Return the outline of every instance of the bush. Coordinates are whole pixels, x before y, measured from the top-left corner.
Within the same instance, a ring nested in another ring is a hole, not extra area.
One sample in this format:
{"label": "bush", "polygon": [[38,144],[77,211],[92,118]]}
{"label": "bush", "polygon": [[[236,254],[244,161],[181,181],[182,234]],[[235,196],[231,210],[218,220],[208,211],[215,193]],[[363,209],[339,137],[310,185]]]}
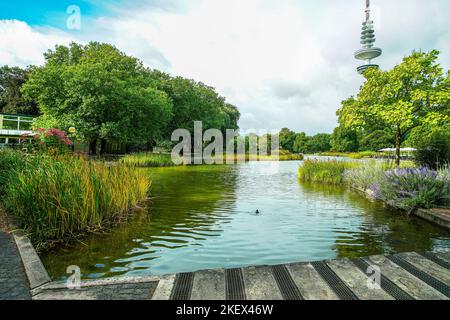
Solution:
{"label": "bush", "polygon": [[411,212],[418,208],[431,208],[437,206],[450,206],[450,191],[448,170],[444,171],[440,173],[426,168],[419,168],[417,169],[397,169],[389,171],[385,174],[378,184],[373,185],[373,191],[378,195],[380,199],[395,207],[403,209]]}
{"label": "bush", "polygon": [[358,167],[360,165],[356,162],[336,161],[328,161],[310,160],[306,160],[303,165],[299,169],[299,176],[300,180],[308,182],[315,182],[331,184],[340,184],[344,182],[344,174],[346,170]]}
{"label": "bush", "polygon": [[[31,143],[26,139],[21,145],[22,149],[25,149],[31,152],[44,152],[53,155],[58,155],[67,153],[70,151],[69,147],[73,146],[73,142],[69,138],[65,132],[61,130],[53,128],[48,129],[38,128],[33,136]],[[29,136],[25,134],[24,138],[29,138]]]}
{"label": "bush", "polygon": [[356,168],[348,170],[344,173],[344,181],[351,186],[360,189],[365,190],[372,189],[373,185],[379,183],[384,176],[386,168],[386,166],[383,162],[371,161],[363,164]]}
{"label": "bush", "polygon": [[72,237],[76,234],[97,230],[126,217],[129,210],[141,201],[147,198],[149,187],[149,180],[140,171],[123,166],[107,166],[100,162],[92,162],[83,158],[73,157],[60,157],[56,158],[45,155],[30,156],[23,168],[12,168],[4,193],[3,201],[8,213],[15,217],[21,227],[30,233],[31,240],[38,246],[48,240],[58,240]]}
{"label": "bush", "polygon": [[428,135],[418,141],[416,157],[415,159],[417,164],[421,166],[425,166],[436,170],[438,167],[450,164],[450,137],[449,126],[442,128],[436,128]]}

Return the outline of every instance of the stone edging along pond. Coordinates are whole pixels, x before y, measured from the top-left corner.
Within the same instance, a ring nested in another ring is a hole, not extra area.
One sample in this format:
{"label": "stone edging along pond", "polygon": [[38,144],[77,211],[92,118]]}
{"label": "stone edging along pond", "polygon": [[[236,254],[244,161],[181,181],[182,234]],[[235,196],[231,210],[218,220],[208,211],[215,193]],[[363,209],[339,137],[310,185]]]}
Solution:
{"label": "stone edging along pond", "polygon": [[14,239],[20,255],[31,290],[35,289],[47,283],[51,282],[51,279],[49,275],[38,255],[30,240],[22,230],[12,231],[12,235]]}
{"label": "stone edging along pond", "polygon": [[[441,209],[435,208],[437,209],[418,209],[413,211],[412,214],[418,217],[440,226],[450,231],[450,209]],[[372,200],[374,199],[373,192],[370,190],[365,190],[360,188],[352,187],[354,189],[364,194],[368,198]]]}

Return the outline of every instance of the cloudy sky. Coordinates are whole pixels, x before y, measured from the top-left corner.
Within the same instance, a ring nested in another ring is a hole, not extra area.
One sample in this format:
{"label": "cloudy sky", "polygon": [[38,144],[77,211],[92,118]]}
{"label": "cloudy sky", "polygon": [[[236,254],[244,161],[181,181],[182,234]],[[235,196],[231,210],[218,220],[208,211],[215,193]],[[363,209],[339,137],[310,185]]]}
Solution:
{"label": "cloudy sky", "polygon": [[[285,127],[313,134],[320,132],[331,132],[336,125],[335,113],[342,100],[356,93],[363,79],[354,71],[358,64],[352,53],[359,48],[360,27],[364,17],[365,0],[130,0],[97,1],[91,0],[1,1],[0,6],[0,64],[23,66],[43,63],[43,53],[57,44],[67,44],[73,41],[85,43],[93,40],[112,43],[126,53],[140,58],[147,66],[207,83],[214,87],[241,111],[241,129],[278,129]],[[385,53],[376,61],[384,68],[390,68],[413,50],[441,50],[441,62],[446,70],[450,65],[450,31],[448,17],[450,0],[372,0],[373,14],[376,25],[377,44]],[[77,5],[81,11],[81,28],[77,30],[67,28],[67,7]]]}

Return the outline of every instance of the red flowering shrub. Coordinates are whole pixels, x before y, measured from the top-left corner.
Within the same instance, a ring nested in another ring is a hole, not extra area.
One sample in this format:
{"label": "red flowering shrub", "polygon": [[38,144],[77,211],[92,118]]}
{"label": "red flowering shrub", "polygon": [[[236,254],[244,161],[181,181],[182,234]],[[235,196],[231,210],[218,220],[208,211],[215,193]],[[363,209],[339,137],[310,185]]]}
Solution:
{"label": "red flowering shrub", "polygon": [[67,136],[65,132],[61,130],[53,128],[47,129],[40,128],[35,130],[36,134],[34,135],[34,139],[38,144],[40,146],[53,153],[55,152],[67,150],[67,147],[72,145],[73,143]]}

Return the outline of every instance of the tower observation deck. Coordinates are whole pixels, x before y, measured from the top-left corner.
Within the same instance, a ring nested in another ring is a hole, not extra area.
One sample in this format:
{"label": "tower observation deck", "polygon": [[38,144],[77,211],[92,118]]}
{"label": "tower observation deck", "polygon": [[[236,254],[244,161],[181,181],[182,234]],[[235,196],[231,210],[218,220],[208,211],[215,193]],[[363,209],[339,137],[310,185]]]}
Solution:
{"label": "tower observation deck", "polygon": [[366,19],[362,24],[362,28],[361,39],[362,49],[356,51],[354,55],[356,59],[365,61],[365,63],[357,68],[358,73],[362,74],[366,70],[369,68],[379,68],[379,65],[372,63],[372,59],[374,59],[382,55],[382,49],[374,47],[374,44],[376,40],[375,36],[374,27],[374,22],[370,18],[370,0],[366,0]]}

